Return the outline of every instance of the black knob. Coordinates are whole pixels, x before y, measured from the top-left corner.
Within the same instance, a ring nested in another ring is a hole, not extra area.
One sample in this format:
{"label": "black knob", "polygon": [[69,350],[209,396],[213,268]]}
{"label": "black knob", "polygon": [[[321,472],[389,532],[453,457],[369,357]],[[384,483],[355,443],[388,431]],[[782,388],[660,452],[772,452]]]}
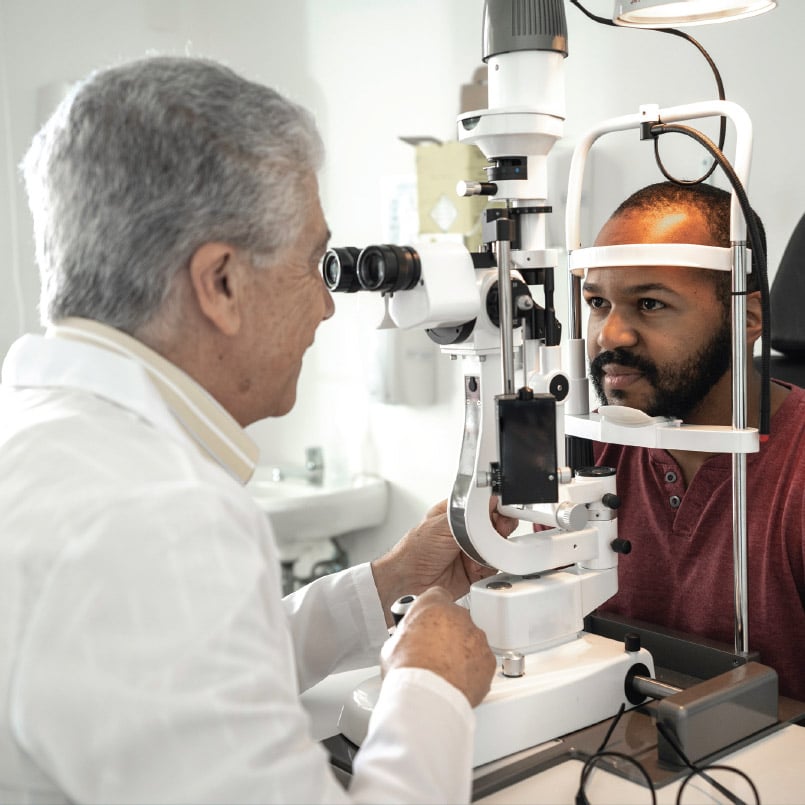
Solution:
{"label": "black knob", "polygon": [[640,635],[634,632],[630,632],[624,635],[624,644],[626,652],[636,652],[640,650],[641,646],[641,642]]}
{"label": "black knob", "polygon": [[589,466],[585,467],[580,467],[576,470],[576,474],[581,477],[608,477],[616,474],[616,470],[614,468],[603,466]]}
{"label": "black knob", "polygon": [[568,378],[564,375],[558,374],[553,377],[549,385],[549,391],[558,402],[562,402],[568,395],[570,388],[570,384]]}
{"label": "black knob", "polygon": [[404,595],[396,600],[390,607],[390,610],[396,626],[397,626],[416,599],[416,596],[412,595]]}
{"label": "black knob", "polygon": [[621,504],[621,500],[618,495],[611,493],[605,493],[602,498],[602,504],[611,509],[615,510],[619,508]]}
{"label": "black knob", "polygon": [[631,550],[631,542],[628,540],[617,538],[610,543],[610,546],[614,552],[625,555],[629,554]]}

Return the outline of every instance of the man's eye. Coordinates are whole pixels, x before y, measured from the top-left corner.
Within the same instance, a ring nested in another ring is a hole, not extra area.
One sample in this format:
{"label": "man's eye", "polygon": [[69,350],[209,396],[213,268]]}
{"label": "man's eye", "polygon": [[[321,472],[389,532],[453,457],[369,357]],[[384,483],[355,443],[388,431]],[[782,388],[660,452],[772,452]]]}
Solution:
{"label": "man's eye", "polygon": [[586,301],[589,307],[595,309],[599,309],[605,307],[606,301],[602,297],[596,296],[588,297],[587,296]]}
{"label": "man's eye", "polygon": [[639,309],[646,311],[655,311],[663,309],[665,306],[665,304],[658,300],[649,298],[639,299]]}

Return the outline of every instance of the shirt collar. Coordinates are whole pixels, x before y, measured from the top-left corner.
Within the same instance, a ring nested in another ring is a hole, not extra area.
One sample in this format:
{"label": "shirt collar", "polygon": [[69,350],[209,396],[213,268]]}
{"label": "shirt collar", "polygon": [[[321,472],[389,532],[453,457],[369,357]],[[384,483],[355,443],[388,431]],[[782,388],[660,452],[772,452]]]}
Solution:
{"label": "shirt collar", "polygon": [[237,422],[204,388],[178,367],[136,339],[114,328],[93,320],[70,316],[49,327],[45,335],[85,342],[127,357],[142,367],[148,375],[162,399],[180,425],[205,455],[220,464],[244,484],[249,480],[257,464],[260,450]]}

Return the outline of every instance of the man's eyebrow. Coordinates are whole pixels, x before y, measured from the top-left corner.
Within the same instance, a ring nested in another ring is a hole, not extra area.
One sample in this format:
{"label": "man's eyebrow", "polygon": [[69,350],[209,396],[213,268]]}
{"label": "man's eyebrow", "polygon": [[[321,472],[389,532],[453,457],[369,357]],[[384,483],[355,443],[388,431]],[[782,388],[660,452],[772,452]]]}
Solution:
{"label": "man's eyebrow", "polygon": [[[653,283],[644,283],[627,286],[620,289],[620,293],[625,293],[633,295],[639,295],[654,292],[662,292],[676,294],[676,290],[672,287],[664,283],[651,282]],[[582,290],[587,293],[601,293],[601,285],[594,282],[585,281],[583,285]]]}

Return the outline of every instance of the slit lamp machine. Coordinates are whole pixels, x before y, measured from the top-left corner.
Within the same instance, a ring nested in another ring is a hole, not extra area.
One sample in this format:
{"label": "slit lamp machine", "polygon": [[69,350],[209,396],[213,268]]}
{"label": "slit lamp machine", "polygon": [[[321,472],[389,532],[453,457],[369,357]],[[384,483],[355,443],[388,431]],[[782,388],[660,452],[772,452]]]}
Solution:
{"label": "slit lamp machine", "polygon": [[[758,430],[746,427],[746,297],[735,292],[732,311],[733,426],[699,427],[618,406],[606,406],[590,414],[585,351],[581,322],[581,279],[588,268],[608,266],[680,265],[732,272],[734,291],[746,290],[747,226],[738,191],[733,193],[730,248],[678,244],[583,247],[580,238],[581,193],[587,156],[598,139],[612,132],[631,130],[646,140],[665,127],[705,118],[729,118],[735,129],[734,175],[746,187],[752,149],[752,121],[738,105],[722,100],[665,108],[650,106],[596,125],[580,138],[571,161],[566,211],[566,245],[570,290],[569,330],[563,367],[560,324],[554,309],[554,271],[560,254],[546,245],[546,216],[550,211],[546,159],[562,133],[565,116],[563,63],[568,47],[563,4],[488,0],[484,8],[483,57],[488,66],[488,108],[463,114],[458,119],[458,141],[478,146],[489,162],[486,181],[459,181],[458,194],[486,196],[493,203],[483,212],[483,249],[472,254],[459,244],[445,242],[330,249],[321,263],[325,281],[333,292],[372,291],[383,295],[389,320],[398,328],[421,328],[462,366],[465,410],[463,440],[448,512],[454,537],[468,556],[500,572],[471,586],[468,609],[501,661],[489,695],[477,709],[476,767],[614,716],[622,704],[629,708],[644,701],[656,668],[647,649],[585,631],[584,618],[617,591],[617,562],[631,547],[616,534],[619,493],[614,469],[595,467],[583,448],[588,440],[655,447],[722,452],[732,454],[736,655],[748,653],[746,577],[746,454],[758,450]],[[381,680],[373,678],[357,689],[341,715],[341,733],[360,746]],[[493,528],[488,514],[491,495],[498,496],[500,513],[540,525],[504,540]],[[761,714],[746,727],[752,731],[776,720],[776,675],[768,668],[762,675]],[[740,691],[744,682],[727,685]]]}

